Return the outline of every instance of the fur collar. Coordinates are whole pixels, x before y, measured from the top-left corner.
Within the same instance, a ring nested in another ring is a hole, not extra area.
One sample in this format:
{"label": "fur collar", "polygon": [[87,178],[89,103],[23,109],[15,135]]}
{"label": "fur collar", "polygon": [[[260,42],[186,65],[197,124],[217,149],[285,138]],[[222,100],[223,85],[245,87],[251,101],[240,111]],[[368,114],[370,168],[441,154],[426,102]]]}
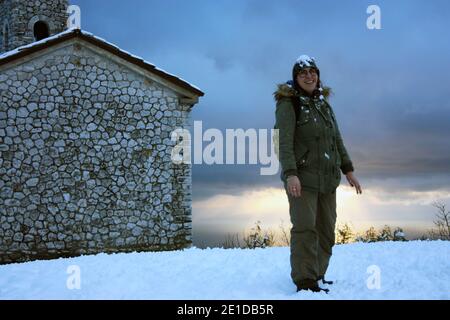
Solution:
{"label": "fur collar", "polygon": [[[288,83],[284,83],[282,84],[278,84],[277,86],[277,90],[273,93],[274,97],[274,98],[277,102],[283,99],[284,98],[290,98],[294,96],[298,96],[299,95],[293,87]],[[327,87],[323,87],[322,95],[326,99],[324,100],[328,100],[331,94],[331,88]]]}

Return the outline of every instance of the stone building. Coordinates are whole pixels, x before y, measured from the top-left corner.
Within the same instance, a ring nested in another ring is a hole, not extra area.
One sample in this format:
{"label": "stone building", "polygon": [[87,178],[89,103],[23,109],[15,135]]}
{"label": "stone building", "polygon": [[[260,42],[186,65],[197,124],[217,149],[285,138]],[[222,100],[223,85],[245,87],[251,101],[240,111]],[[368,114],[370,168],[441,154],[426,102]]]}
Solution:
{"label": "stone building", "polygon": [[198,88],[113,45],[87,32],[75,29],[65,31],[67,0],[0,0],[0,170],[0,263],[6,263],[105,252],[118,252],[179,249],[191,246],[191,165],[171,162],[171,152],[176,142],[171,140],[171,133],[178,128],[189,129],[190,111],[203,94]]}

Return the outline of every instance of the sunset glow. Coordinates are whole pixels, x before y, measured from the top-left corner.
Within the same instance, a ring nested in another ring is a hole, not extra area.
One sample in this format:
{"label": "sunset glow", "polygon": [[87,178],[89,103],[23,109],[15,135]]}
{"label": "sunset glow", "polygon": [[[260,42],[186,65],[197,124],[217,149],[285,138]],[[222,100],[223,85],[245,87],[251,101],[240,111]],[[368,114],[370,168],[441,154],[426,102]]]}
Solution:
{"label": "sunset glow", "polygon": [[[357,195],[353,188],[342,185],[337,190],[337,205],[338,225],[347,223],[357,230],[362,230],[372,226],[379,227],[385,225],[408,227],[431,227],[434,211],[431,205],[436,199],[449,200],[450,194],[435,192],[417,192],[403,193],[395,198],[387,198],[386,194],[378,190],[365,189],[362,195]],[[214,196],[202,201],[194,201],[193,206],[194,219],[200,223],[215,225],[222,224],[235,227],[237,233],[241,230],[251,228],[259,220],[263,227],[277,229],[283,221],[284,226],[290,225],[288,200],[284,188],[279,188],[269,188],[245,192],[241,195],[229,195],[223,194]],[[423,208],[428,208],[429,214],[421,219],[409,221],[408,216]],[[414,204],[414,209],[410,206]]]}

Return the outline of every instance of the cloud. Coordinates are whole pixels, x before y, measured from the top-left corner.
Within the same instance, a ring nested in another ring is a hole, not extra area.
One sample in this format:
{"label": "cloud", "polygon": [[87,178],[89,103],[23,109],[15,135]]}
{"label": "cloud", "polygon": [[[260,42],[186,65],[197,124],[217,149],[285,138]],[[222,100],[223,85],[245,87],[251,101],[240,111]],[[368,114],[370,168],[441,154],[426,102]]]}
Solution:
{"label": "cloud", "polygon": [[[357,176],[368,192],[365,202],[360,204],[368,218],[386,220],[394,211],[397,218],[406,220],[423,219],[428,208],[423,199],[444,196],[450,187],[450,106],[447,95],[450,78],[450,45],[441,31],[446,30],[450,14],[448,1],[435,1],[431,3],[404,1],[379,1],[382,17],[382,30],[367,30],[366,25],[368,2],[304,1],[162,1],[134,0],[132,6],[122,1],[102,1],[72,0],[81,6],[83,28],[102,37],[172,73],[176,74],[200,87],[206,94],[193,109],[192,120],[203,120],[204,129],[272,128],[275,120],[273,93],[276,84],[289,79],[293,62],[300,54],[307,53],[317,58],[324,82],[332,87],[335,93],[331,100],[347,148],[354,162]],[[242,197],[264,202],[265,190],[272,188],[283,192],[279,176],[259,176],[259,167],[249,165],[219,166],[193,165],[193,202],[205,204],[217,199],[232,215],[244,208],[244,213],[251,211],[240,201]],[[215,207],[213,211],[204,206],[193,214],[206,219],[208,212],[220,212],[226,217],[227,211]],[[356,212],[352,219],[362,218]],[[228,200],[235,208],[226,205]],[[390,205],[381,205],[386,200]]]}

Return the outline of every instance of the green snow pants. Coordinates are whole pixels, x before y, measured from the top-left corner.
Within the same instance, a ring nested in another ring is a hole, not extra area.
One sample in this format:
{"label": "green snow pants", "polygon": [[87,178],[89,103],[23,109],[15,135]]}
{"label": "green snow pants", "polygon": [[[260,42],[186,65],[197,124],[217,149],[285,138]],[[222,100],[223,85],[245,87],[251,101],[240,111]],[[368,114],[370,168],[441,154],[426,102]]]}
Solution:
{"label": "green snow pants", "polygon": [[301,193],[301,197],[296,198],[288,194],[286,181],[284,182],[285,190],[288,197],[290,210],[290,219],[292,224],[290,250],[291,276],[294,283],[298,285],[302,283],[306,280],[315,280],[324,276],[327,270],[335,241],[336,207],[336,189],[331,193],[320,193],[302,188]]}

